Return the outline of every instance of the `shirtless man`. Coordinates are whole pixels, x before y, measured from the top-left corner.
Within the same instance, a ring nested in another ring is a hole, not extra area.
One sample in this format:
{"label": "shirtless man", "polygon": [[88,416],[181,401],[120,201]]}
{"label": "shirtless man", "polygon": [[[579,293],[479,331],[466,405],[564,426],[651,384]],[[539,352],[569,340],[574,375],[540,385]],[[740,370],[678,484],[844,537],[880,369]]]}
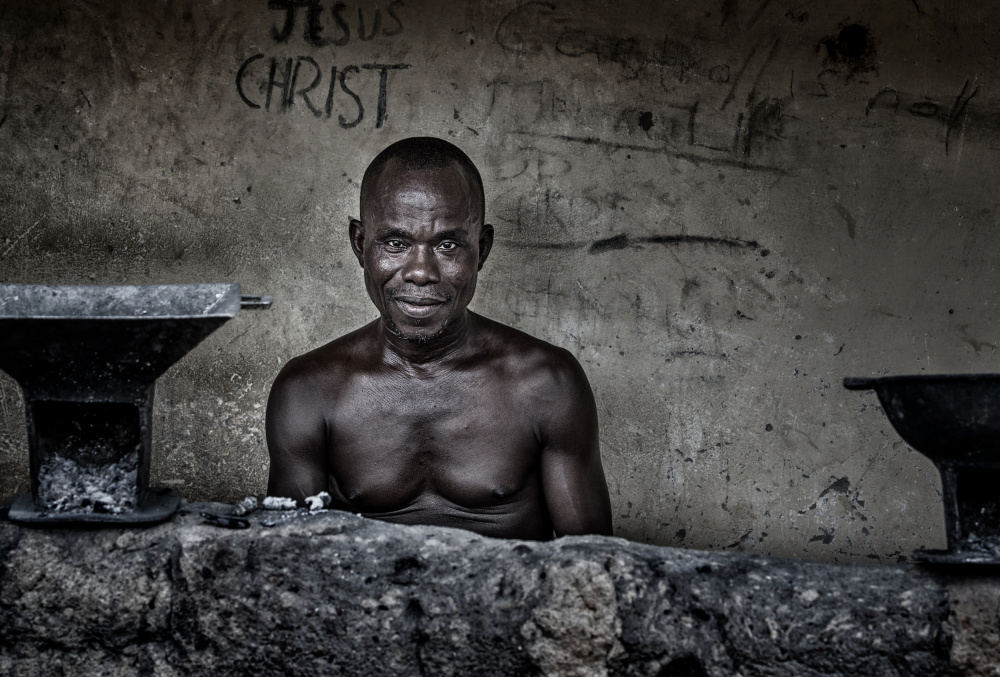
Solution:
{"label": "shirtless man", "polygon": [[272,386],[267,409],[267,440],[271,459],[268,494],[299,499],[327,490],[333,497],[333,507],[392,522],[460,527],[489,536],[544,540],[567,534],[611,534],[610,501],[599,452],[596,401],[581,366],[569,352],[466,310],[493,242],[493,227],[484,223],[484,194],[479,172],[464,153],[446,141],[430,138],[408,138],[385,149],[368,167],[361,186],[361,220],[350,220],[350,244],[363,270],[368,294],[380,313],[379,319],[287,363]]}

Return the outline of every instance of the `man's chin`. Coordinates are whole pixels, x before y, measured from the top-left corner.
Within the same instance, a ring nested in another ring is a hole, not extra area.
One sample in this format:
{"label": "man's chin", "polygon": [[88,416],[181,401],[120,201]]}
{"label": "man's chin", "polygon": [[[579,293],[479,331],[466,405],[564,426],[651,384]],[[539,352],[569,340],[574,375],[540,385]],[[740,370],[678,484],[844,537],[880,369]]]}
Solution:
{"label": "man's chin", "polygon": [[432,342],[441,337],[445,332],[449,323],[446,321],[438,327],[410,327],[400,328],[391,316],[384,316],[385,325],[392,334],[405,341],[418,344],[427,344]]}

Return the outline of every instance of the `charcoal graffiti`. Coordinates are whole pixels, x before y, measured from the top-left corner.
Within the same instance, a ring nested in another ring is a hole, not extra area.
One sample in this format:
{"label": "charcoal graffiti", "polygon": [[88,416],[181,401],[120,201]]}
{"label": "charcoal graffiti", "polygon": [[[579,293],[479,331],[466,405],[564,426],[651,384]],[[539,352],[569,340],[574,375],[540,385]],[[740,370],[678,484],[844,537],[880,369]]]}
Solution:
{"label": "charcoal graffiti", "polygon": [[[381,7],[367,8],[357,7],[355,12],[343,2],[335,2],[325,6],[320,0],[268,0],[268,9],[284,13],[281,22],[271,27],[271,38],[278,43],[288,42],[297,24],[301,23],[302,37],[312,47],[345,46],[355,37],[362,41],[369,41],[378,36],[391,37],[403,32],[403,24],[398,11],[405,4],[400,0],[394,0],[385,7],[385,17]],[[300,9],[304,10],[301,22],[298,18]]]}
{"label": "charcoal graffiti", "polygon": [[[776,145],[788,138],[788,128],[799,119],[789,112],[788,100],[794,97],[794,86],[789,86],[787,98],[769,91],[773,66],[786,45],[777,37],[762,38],[752,45],[736,63],[731,64],[703,59],[697,46],[677,39],[665,26],[663,37],[604,34],[576,28],[574,17],[552,2],[528,2],[505,14],[494,36],[501,49],[523,55],[547,50],[554,57],[596,60],[597,64],[618,65],[620,81],[642,80],[659,81],[659,89],[668,94],[667,101],[652,99],[640,108],[621,111],[612,136],[602,133],[575,135],[562,131],[546,133],[547,123],[568,122],[594,130],[602,124],[591,116],[587,95],[565,81],[549,78],[517,80],[508,77],[490,82],[491,97],[488,112],[491,120],[516,133],[603,146],[615,150],[664,153],[697,163],[728,165],[750,169],[779,170],[771,163],[752,162],[752,158],[773,156]],[[830,45],[841,64],[856,58],[869,58],[873,43],[867,34],[845,29]],[[635,139],[621,140],[622,131]]]}
{"label": "charcoal graffiti", "polygon": [[919,96],[900,91],[891,86],[883,87],[866,102],[865,116],[869,117],[880,112],[890,112],[895,115],[902,112],[912,118],[933,121],[944,126],[944,143],[946,155],[948,153],[953,133],[960,125],[964,125],[969,113],[969,105],[979,92],[979,86],[973,86],[968,78],[954,96]]}
{"label": "charcoal graffiti", "polygon": [[237,73],[235,85],[238,95],[249,108],[269,111],[286,112],[298,105],[303,105],[317,118],[330,119],[336,110],[339,125],[344,129],[356,127],[365,117],[366,108],[352,80],[363,77],[365,73],[378,73],[375,128],[382,128],[388,115],[388,84],[390,71],[410,69],[410,64],[401,63],[391,64],[374,63],[339,67],[335,65],[325,69],[311,56],[290,57],[282,59],[255,54],[244,61]]}
{"label": "charcoal graffiti", "polygon": [[[335,118],[342,129],[357,127],[365,118],[366,110],[375,110],[375,128],[382,128],[388,116],[389,72],[411,68],[407,63],[368,63],[357,65],[321,65],[313,55],[279,57],[258,53],[247,58],[238,69],[235,81],[236,93],[250,109],[285,113],[302,106],[318,119]],[[271,26],[270,36],[277,44],[289,42],[298,25],[304,43],[313,48],[348,45],[353,36],[366,43],[378,36],[391,37],[401,33],[404,27],[398,11],[404,6],[403,0],[393,0],[383,7],[356,7],[356,22],[353,8],[342,2],[324,3],[319,0],[268,0],[267,10],[283,13],[280,21]],[[367,87],[366,74],[378,72],[377,99],[364,101],[361,92]]]}
{"label": "charcoal graffiti", "polygon": [[497,220],[512,227],[515,233],[524,233],[534,228],[536,224],[545,223],[549,232],[570,235],[573,229],[573,224],[580,222],[599,223],[604,219],[613,218],[618,219],[615,209],[607,209],[611,201],[610,196],[603,194],[574,193],[569,194],[550,188],[539,187],[529,192],[517,187],[504,192],[500,197],[496,214]]}
{"label": "charcoal graffiti", "polygon": [[498,177],[502,180],[510,180],[524,176],[536,181],[542,181],[569,173],[572,169],[572,164],[568,157],[558,154],[543,152],[529,146],[521,146],[505,162]]}
{"label": "charcoal graffiti", "polygon": [[[620,38],[609,36],[597,36],[588,34],[582,31],[567,31],[558,38],[555,45],[556,51],[563,56],[578,57],[589,54],[594,55],[599,62],[612,62],[620,65],[623,77],[627,79],[638,79],[648,68],[660,66],[662,61],[657,51],[649,49],[637,38]],[[686,69],[682,66],[681,73]]]}
{"label": "charcoal graffiti", "polygon": [[722,237],[691,235],[659,235],[640,237],[629,237],[625,232],[617,235],[592,242],[588,248],[588,252],[592,254],[624,249],[645,244],[675,245],[684,244],[698,244],[731,248],[756,250],[760,247],[756,241]]}
{"label": "charcoal graffiti", "polygon": [[494,36],[496,43],[505,51],[521,54],[533,53],[548,49],[561,56],[569,58],[593,58],[600,64],[613,64],[620,67],[620,76],[626,80],[638,80],[648,76],[659,76],[660,84],[665,91],[672,91],[677,85],[686,83],[695,75],[707,78],[714,82],[729,82],[729,65],[715,63],[707,64],[697,56],[699,51],[691,45],[677,39],[668,26],[663,28],[663,37],[655,39],[640,35],[622,36],[592,32],[573,27],[573,15],[549,2],[533,1],[522,4],[508,13],[499,23]]}
{"label": "charcoal graffiti", "polygon": [[771,147],[787,139],[788,128],[798,120],[787,112],[786,98],[781,97],[757,97],[753,90],[741,109],[723,111],[698,99],[668,103],[653,110],[627,110],[622,112],[616,130],[641,139],[626,141],[595,136],[580,136],[546,131],[547,124],[569,121],[591,127],[586,104],[577,92],[563,83],[550,79],[514,82],[504,79],[489,83],[491,94],[487,115],[492,122],[515,133],[530,137],[546,137],[622,150],[671,154],[678,158],[700,163],[737,166],[748,169],[779,170],[772,165],[753,162],[754,158],[767,155]]}
{"label": "charcoal graffiti", "polygon": [[749,157],[758,146],[770,141],[779,141],[783,139],[787,121],[793,118],[784,112],[784,99],[769,97],[759,101],[751,99],[748,103],[748,110],[746,114],[740,113],[737,119],[736,154],[743,157]]}

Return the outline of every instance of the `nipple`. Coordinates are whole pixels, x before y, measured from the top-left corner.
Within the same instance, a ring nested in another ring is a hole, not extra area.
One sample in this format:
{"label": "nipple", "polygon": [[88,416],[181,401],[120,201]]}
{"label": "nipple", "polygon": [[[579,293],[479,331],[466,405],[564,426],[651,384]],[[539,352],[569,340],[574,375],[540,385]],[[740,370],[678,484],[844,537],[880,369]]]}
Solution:
{"label": "nipple", "polygon": [[497,498],[505,498],[509,496],[514,492],[508,485],[500,484],[495,486],[492,492]]}

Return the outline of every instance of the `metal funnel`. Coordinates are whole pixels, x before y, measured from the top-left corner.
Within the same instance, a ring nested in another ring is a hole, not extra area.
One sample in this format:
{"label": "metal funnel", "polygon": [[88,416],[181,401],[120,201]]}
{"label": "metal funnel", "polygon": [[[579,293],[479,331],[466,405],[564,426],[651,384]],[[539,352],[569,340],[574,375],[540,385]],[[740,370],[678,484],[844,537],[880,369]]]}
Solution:
{"label": "metal funnel", "polygon": [[[78,286],[0,285],[0,368],[14,378],[22,388],[26,405],[32,494],[19,497],[8,514],[12,520],[26,522],[95,522],[134,523],[162,521],[175,512],[181,496],[176,491],[148,487],[154,385],[156,378],[241,309],[239,284],[195,284],[143,286]],[[268,307],[269,297],[248,297],[246,306]]]}

